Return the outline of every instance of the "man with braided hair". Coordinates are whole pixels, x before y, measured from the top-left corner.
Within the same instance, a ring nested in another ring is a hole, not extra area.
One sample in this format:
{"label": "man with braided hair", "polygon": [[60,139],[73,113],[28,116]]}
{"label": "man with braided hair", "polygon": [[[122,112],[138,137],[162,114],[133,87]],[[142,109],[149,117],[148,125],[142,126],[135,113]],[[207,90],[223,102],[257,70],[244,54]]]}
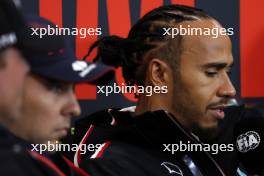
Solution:
{"label": "man with braided hair", "polygon": [[[201,10],[195,8],[179,5],[169,5],[160,7],[149,12],[132,27],[127,38],[123,38],[116,36],[105,37],[95,43],[90,49],[98,47],[98,53],[95,59],[110,65],[122,67],[125,80],[128,85],[147,86],[167,86],[167,93],[155,93],[151,96],[147,96],[143,93],[138,95],[137,105],[134,112],[110,109],[96,113],[76,123],[76,138],[82,139],[80,143],[102,143],[101,147],[93,154],[83,156],[76,152],[75,157],[75,164],[87,170],[95,175],[193,175],[233,175],[235,171],[226,167],[219,161],[220,165],[212,158],[213,149],[203,144],[200,140],[212,140],[219,136],[220,123],[226,119],[225,111],[231,98],[235,96],[236,92],[229,78],[229,71],[233,64],[232,47],[228,32],[214,19]],[[196,32],[180,34],[179,29],[184,29],[189,32],[195,30]],[[232,145],[227,145],[223,151],[233,151]],[[236,119],[229,124],[231,129],[233,124],[240,119]],[[217,31],[222,34],[216,36],[213,31]]]}

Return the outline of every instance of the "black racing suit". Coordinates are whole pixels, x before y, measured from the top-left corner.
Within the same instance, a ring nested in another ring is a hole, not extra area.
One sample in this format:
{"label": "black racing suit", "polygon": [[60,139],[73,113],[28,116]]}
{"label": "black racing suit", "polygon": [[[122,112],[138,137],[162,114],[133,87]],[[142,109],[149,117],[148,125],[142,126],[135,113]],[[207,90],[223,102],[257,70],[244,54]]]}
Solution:
{"label": "black racing suit", "polygon": [[[114,110],[107,110],[93,114],[89,117],[77,122],[76,129],[76,138],[83,143],[95,145],[99,143],[104,144],[94,153],[89,153],[83,156],[79,154],[79,166],[91,174],[96,176],[105,175],[129,175],[133,176],[154,175],[160,176],[175,175],[216,176],[225,175],[220,167],[213,158],[208,151],[187,151],[189,150],[176,151],[176,144],[180,144],[197,145],[202,146],[202,144],[195,136],[191,134],[178,123],[172,115],[164,111],[147,112],[139,116],[133,117],[131,113],[127,112],[122,112]],[[83,139],[81,136],[85,136]]]}
{"label": "black racing suit", "polygon": [[[190,175],[198,176],[237,175],[237,169],[239,166],[239,161],[236,152],[233,150],[220,152],[213,154],[208,151],[176,151],[176,145],[174,145],[174,152],[172,152],[173,148],[173,144],[189,144],[189,146],[197,144],[200,146],[202,144],[197,137],[186,130],[175,119],[172,115],[164,111],[147,112],[139,116],[135,116],[130,112],[121,112],[117,110],[110,109],[98,112],[76,122],[75,143],[96,144],[103,144],[101,148],[96,152],[89,152],[84,155],[76,154],[78,163],[80,167],[87,171],[92,175],[98,176],[103,175],[138,175],[155,175],[159,176],[166,175]],[[237,123],[245,116],[252,115],[242,106],[238,107],[231,107],[226,109],[226,117],[220,124],[220,133],[214,139],[208,140],[204,140],[203,144],[232,144],[235,149],[233,130]],[[240,170],[246,173],[241,166]]]}
{"label": "black racing suit", "polygon": [[[36,152],[31,151],[32,147],[31,144],[15,136],[6,129],[0,126],[0,175],[3,176],[55,176],[84,175],[88,175],[87,173],[83,174],[79,173],[79,169],[76,171],[68,165],[66,161],[64,161],[62,157],[58,156],[60,154],[48,155],[41,155]],[[52,161],[54,157],[56,161],[60,161],[57,166],[53,161]]]}

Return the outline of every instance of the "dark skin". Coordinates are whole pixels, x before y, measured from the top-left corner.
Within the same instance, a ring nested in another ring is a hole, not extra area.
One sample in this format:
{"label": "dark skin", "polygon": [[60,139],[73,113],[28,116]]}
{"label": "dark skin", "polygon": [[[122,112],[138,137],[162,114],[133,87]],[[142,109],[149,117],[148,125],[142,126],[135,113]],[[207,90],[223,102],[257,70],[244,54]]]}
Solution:
{"label": "dark skin", "polygon": [[[226,35],[220,35],[216,38],[202,35],[198,36],[193,35],[191,36],[184,36],[182,45],[183,49],[180,60],[179,70],[177,71],[160,58],[154,58],[149,62],[146,80],[146,85],[168,86],[168,94],[153,94],[152,96],[148,97],[141,95],[136,110],[136,115],[147,111],[151,111],[163,109],[173,114],[181,124],[185,126],[189,130],[199,135],[205,134],[217,130],[219,121],[224,118],[224,114],[223,110],[226,106],[229,99],[235,96],[236,92],[229,78],[229,73],[230,69],[233,64],[232,48],[230,38]],[[202,19],[204,20],[191,21],[180,23],[184,26],[191,25],[191,27],[210,28],[221,28],[220,24],[216,21],[211,19]]]}

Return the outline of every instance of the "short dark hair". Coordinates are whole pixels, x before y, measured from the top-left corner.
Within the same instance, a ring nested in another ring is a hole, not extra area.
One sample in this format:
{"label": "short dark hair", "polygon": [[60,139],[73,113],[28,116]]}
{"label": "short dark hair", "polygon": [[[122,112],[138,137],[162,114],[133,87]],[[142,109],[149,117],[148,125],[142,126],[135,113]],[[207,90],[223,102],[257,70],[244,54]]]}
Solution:
{"label": "short dark hair", "polygon": [[179,34],[172,41],[170,36],[163,36],[164,28],[170,28],[174,27],[180,23],[186,21],[193,21],[199,19],[205,19],[212,18],[200,9],[195,8],[182,5],[168,5],[166,6],[162,6],[149,12],[140,19],[131,29],[127,38],[122,38],[118,36],[107,36],[100,39],[91,46],[88,53],[84,58],[85,59],[92,51],[96,47],[98,48],[96,57],[95,57],[94,61],[101,61],[106,64],[111,65],[116,67],[121,66],[123,70],[123,77],[128,85],[144,85],[144,79],[146,75],[146,69],[151,58],[156,57],[165,60],[170,66],[174,68],[178,66],[180,56],[181,56],[182,47],[181,44],[182,38]]}

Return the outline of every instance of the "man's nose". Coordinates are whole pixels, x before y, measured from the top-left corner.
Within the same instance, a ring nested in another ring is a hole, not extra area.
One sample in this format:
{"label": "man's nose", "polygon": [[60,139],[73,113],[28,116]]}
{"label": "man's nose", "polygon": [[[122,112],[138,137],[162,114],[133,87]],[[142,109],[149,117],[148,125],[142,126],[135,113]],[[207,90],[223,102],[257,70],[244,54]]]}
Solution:
{"label": "man's nose", "polygon": [[68,97],[69,95],[67,104],[64,108],[63,113],[65,116],[71,117],[75,117],[80,115],[81,113],[81,109],[76,97],[73,91],[70,96],[69,94]]}
{"label": "man's nose", "polygon": [[224,79],[223,82],[220,87],[218,92],[218,96],[223,97],[231,98],[235,96],[236,95],[236,91],[229,77],[226,74],[225,78],[222,79]]}

